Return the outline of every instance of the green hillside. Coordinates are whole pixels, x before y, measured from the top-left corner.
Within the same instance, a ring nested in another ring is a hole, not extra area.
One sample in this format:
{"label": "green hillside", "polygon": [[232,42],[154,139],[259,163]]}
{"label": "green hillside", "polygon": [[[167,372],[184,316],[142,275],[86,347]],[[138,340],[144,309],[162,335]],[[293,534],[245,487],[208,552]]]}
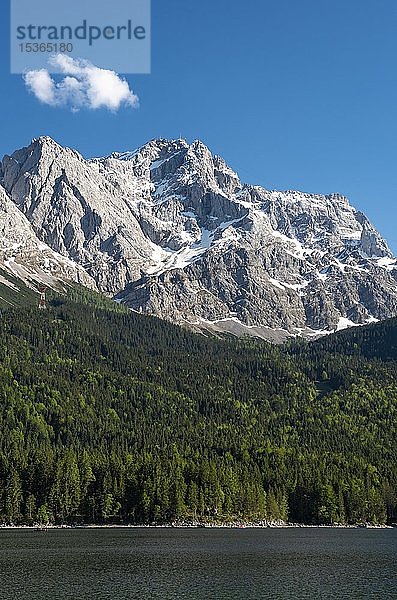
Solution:
{"label": "green hillside", "polygon": [[295,342],[280,348],[260,341],[230,338],[217,339],[191,333],[160,320],[134,314],[92,293],[75,289],[72,298],[51,296],[48,310],[19,306],[3,310],[0,327],[0,522],[32,522],[36,520],[60,522],[167,522],[183,519],[213,520],[248,519],[287,520],[309,523],[364,522],[381,523],[396,520],[397,361],[390,340],[395,340],[397,325],[392,321],[335,335],[314,343]]}
{"label": "green hillside", "polygon": [[[2,269],[0,269],[0,309],[7,308],[11,306],[35,306],[38,302],[38,294],[28,287],[26,286],[24,282],[18,279]],[[6,281],[10,283],[6,285]]]}

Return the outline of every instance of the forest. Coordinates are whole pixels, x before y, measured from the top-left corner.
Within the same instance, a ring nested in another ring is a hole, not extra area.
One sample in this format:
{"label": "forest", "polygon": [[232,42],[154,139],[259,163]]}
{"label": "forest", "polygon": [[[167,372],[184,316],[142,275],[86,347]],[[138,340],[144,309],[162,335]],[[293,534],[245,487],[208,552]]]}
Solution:
{"label": "forest", "polygon": [[67,296],[53,294],[45,311],[32,304],[2,307],[0,326],[0,524],[66,523],[114,523],[155,524],[179,522],[284,521],[312,524],[389,523],[396,521],[397,463],[397,319],[340,332],[310,343],[294,339],[280,346],[249,338],[203,336],[155,318],[138,315],[91,293],[73,289]]}

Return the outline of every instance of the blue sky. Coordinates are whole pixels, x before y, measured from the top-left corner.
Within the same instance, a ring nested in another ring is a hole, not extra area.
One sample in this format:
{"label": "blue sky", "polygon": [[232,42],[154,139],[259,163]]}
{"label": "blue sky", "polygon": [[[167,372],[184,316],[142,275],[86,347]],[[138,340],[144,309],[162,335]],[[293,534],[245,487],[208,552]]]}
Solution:
{"label": "blue sky", "polygon": [[152,74],[128,76],[129,85],[140,98],[140,109],[123,108],[116,114],[103,110],[73,112],[40,104],[25,88],[21,76],[9,74],[9,17],[6,9],[2,8],[0,66],[2,80],[0,154],[9,153],[41,135],[50,135],[63,144],[78,149],[84,156],[99,156],[118,150],[132,149],[155,137],[202,139],[214,152],[223,156],[244,181],[262,185],[270,189],[295,189],[321,193],[340,192],[348,196],[353,205],[365,212],[397,252],[396,216],[397,182],[396,156],[397,136],[397,2],[393,0],[246,0],[242,2],[235,0],[152,0]]}

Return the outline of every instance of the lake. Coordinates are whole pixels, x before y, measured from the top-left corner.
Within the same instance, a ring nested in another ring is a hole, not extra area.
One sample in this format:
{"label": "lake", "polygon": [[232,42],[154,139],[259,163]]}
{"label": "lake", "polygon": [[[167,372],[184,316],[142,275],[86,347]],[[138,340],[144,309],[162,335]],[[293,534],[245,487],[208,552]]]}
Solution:
{"label": "lake", "polygon": [[87,529],[53,530],[39,534],[30,530],[0,530],[0,600],[66,599],[83,600],[179,599],[205,600],[320,599],[397,599],[397,529],[332,529],[318,528],[263,529],[173,529],[126,528],[122,529]]}

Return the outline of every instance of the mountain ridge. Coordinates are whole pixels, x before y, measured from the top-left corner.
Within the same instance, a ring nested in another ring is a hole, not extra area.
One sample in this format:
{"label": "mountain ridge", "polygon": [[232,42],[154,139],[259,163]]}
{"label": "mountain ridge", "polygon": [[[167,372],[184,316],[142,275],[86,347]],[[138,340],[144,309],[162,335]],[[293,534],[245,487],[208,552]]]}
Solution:
{"label": "mountain ridge", "polygon": [[86,283],[137,311],[204,328],[232,326],[246,333],[248,329],[283,330],[288,334],[319,333],[388,318],[397,314],[397,261],[386,243],[364,214],[352,207],[344,196],[336,193],[325,195],[293,191],[281,192],[243,183],[221,157],[213,154],[199,139],[190,144],[185,140],[154,139],[133,152],[113,153],[106,157],[85,160],[78,152],[61,146],[45,135],[33,141],[29,146],[3,158],[0,170],[0,182],[4,192],[29,222],[38,240],[75,265],[75,272],[68,275],[77,280],[85,272]]}

